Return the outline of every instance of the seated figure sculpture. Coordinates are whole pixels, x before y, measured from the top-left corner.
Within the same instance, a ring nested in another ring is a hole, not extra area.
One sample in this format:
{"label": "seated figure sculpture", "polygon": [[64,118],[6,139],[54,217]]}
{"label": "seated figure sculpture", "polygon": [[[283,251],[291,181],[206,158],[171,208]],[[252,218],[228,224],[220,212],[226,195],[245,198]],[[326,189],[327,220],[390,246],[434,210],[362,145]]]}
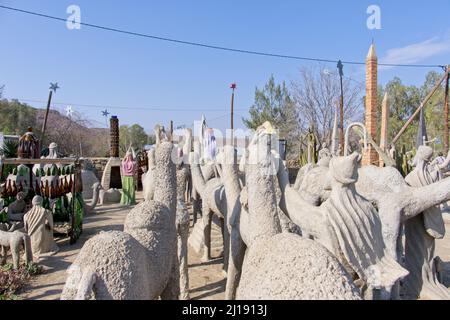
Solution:
{"label": "seated figure sculpture", "polygon": [[39,196],[35,196],[32,201],[33,208],[25,214],[24,219],[25,230],[30,237],[33,255],[38,258],[54,254],[59,250],[53,237],[53,216],[51,211],[42,207],[43,198]]}
{"label": "seated figure sculpture", "polygon": [[7,212],[8,222],[11,223],[22,223],[25,212],[26,204],[24,200],[25,196],[24,192],[18,192],[16,196],[16,200],[12,203],[6,208],[3,209],[0,213]]}

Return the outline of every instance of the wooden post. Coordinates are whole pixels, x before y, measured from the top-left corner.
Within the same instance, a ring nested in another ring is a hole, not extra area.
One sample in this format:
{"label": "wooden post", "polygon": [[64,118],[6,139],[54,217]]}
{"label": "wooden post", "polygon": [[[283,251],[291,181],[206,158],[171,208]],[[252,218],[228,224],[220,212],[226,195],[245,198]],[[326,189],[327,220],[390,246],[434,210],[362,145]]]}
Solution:
{"label": "wooden post", "polygon": [[405,124],[400,130],[398,134],[395,137],[392,142],[392,144],[395,144],[408,127],[417,116],[424,107],[428,101],[433,95],[441,85],[444,80],[448,77],[450,70],[447,68],[446,72],[440,80],[426,97],[418,108]]}
{"label": "wooden post", "polygon": [[231,120],[230,127],[232,131],[234,128],[234,89],[233,89],[231,101]]}
{"label": "wooden post", "polygon": [[52,98],[53,90],[50,90],[48,100],[45,116],[43,125],[42,129],[41,138],[41,145],[43,145],[44,141],[45,134],[48,117],[50,107]]}
{"label": "wooden post", "polygon": [[447,74],[445,88],[444,111],[444,139],[443,137],[444,143],[444,148],[445,154],[447,154],[449,150],[449,127],[448,123],[449,113],[449,87],[450,75],[449,70],[450,72],[450,66],[446,66]]}
{"label": "wooden post", "polygon": [[234,102],[235,90],[237,86],[234,82],[230,87],[232,89],[231,104],[231,117],[230,121],[231,137],[231,142],[233,146],[235,145],[234,142]]}
{"label": "wooden post", "polygon": [[337,66],[339,70],[340,82],[340,104],[339,108],[340,112],[340,116],[339,127],[340,125],[339,132],[339,140],[342,147],[341,150],[340,155],[343,156],[344,154],[345,135],[344,134],[344,102],[343,81],[343,65],[341,61],[340,59]]}

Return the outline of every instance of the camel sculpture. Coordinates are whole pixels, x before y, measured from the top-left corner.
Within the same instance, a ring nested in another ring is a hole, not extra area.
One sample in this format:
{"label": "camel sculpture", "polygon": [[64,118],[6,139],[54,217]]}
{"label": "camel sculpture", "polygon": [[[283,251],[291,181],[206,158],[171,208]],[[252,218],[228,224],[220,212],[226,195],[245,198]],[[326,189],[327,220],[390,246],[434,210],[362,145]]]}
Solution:
{"label": "camel sculpture", "polygon": [[184,142],[183,148],[177,147],[177,166],[176,170],[177,190],[176,229],[177,227],[177,242],[179,266],[180,290],[180,300],[189,300],[189,285],[188,262],[188,251],[189,221],[189,213],[187,210],[185,202],[185,194],[190,177],[189,168],[186,164],[186,157],[184,152],[190,152],[192,140],[192,133],[190,129],[185,129],[185,136],[186,140]]}
{"label": "camel sculpture", "polygon": [[83,193],[82,191],[83,198],[84,200],[91,199],[95,196],[94,195],[95,190],[93,187],[95,184],[100,182],[93,171],[84,169],[82,170],[81,171],[81,177],[83,188]]}
{"label": "camel sculpture", "polygon": [[205,178],[204,171],[207,177],[211,174],[212,170],[207,165],[203,171],[200,162],[200,158],[197,152],[192,152],[190,158],[191,173],[193,186],[200,196],[202,200],[202,219],[201,221],[203,229],[203,248],[202,261],[205,262],[211,260],[211,231],[212,215],[215,214],[223,221],[224,221],[222,229],[224,236],[224,264],[225,264],[228,248],[227,242],[228,242],[226,223],[227,201],[223,183],[220,178],[213,178],[208,180]]}
{"label": "camel sculpture", "polygon": [[218,159],[221,169],[223,182],[225,190],[227,205],[227,218],[226,225],[228,229],[229,239],[228,259],[227,270],[227,277],[225,299],[230,300],[235,299],[236,289],[239,282],[246,246],[241,236],[240,224],[242,207],[241,202],[241,185],[238,172],[237,157],[235,147],[227,145],[223,149]]}
{"label": "camel sculpture", "polygon": [[12,256],[13,264],[13,268],[18,270],[20,261],[20,249],[24,247],[25,253],[25,259],[27,264],[33,261],[32,250],[30,236],[23,232],[18,230],[14,230],[15,226],[14,225],[8,230],[5,224],[0,224],[0,236],[1,256],[0,264],[3,265],[6,263],[7,255],[7,251],[9,247]]}
{"label": "camel sculpture", "polygon": [[[142,175],[142,179],[143,193],[144,199],[149,201],[153,199],[155,190],[154,177],[154,171],[156,166],[156,162],[155,155],[156,150],[154,148],[150,150],[149,149],[148,153],[148,168],[147,172]],[[154,129],[156,140],[156,145],[159,145],[163,139],[166,139],[167,137],[164,127],[160,125],[156,125]]]}
{"label": "camel sculpture", "polygon": [[243,264],[241,277],[237,291],[236,298],[241,300],[254,299],[266,299],[270,300],[287,299],[339,299],[354,300],[361,299],[360,293],[343,267],[323,246],[318,243],[291,233],[282,232],[278,214],[272,170],[270,146],[265,128],[260,128],[249,146],[249,162],[246,168],[246,173],[248,205],[248,224],[252,226],[244,231],[248,233],[242,236],[247,240],[248,247]]}
{"label": "camel sculpture", "polygon": [[102,188],[100,182],[95,182],[91,188],[93,189],[92,194],[93,196],[91,201],[90,204],[85,203],[84,208],[84,210],[86,214],[90,214],[93,213],[96,206],[99,200],[100,192]]}
{"label": "camel sculpture", "polygon": [[154,200],[142,202],[129,212],[124,225],[124,232],[103,232],[87,241],[72,265],[68,270],[68,277],[62,293],[61,299],[69,299],[128,300],[133,299],[137,300],[168,299],[178,299],[179,293],[179,280],[177,252],[176,211],[176,169],[171,157],[173,144],[164,140],[156,148],[155,156],[156,164],[154,175],[154,182],[159,187],[155,189]]}

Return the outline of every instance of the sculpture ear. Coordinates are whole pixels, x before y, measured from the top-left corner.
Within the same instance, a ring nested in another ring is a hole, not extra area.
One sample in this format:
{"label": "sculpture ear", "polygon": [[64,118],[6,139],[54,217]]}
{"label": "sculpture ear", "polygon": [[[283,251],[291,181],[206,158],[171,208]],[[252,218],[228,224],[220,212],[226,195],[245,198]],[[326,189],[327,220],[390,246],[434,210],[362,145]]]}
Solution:
{"label": "sculpture ear", "polygon": [[329,169],[325,177],[324,190],[329,191],[333,190],[332,189],[332,176],[330,171]]}

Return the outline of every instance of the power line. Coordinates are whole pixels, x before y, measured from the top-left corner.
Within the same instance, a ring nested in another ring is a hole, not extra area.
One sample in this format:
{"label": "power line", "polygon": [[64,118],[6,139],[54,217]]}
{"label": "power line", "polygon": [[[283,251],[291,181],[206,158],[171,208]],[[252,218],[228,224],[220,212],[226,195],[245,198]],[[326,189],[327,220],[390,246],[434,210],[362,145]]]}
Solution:
{"label": "power line", "polygon": [[[247,54],[270,57],[296,60],[311,61],[329,63],[337,63],[339,60],[306,57],[257,51],[233,48],[188,41],[141,33],[129,31],[121,29],[103,26],[95,24],[80,22],[79,24],[83,26],[129,35],[163,41],[186,45],[194,46],[218,50]],[[65,22],[67,22],[67,19],[36,12],[29,11],[25,10],[2,5],[0,5],[0,8],[40,17]],[[379,63],[380,66],[401,67],[432,68],[442,68],[446,66],[442,65],[412,64],[399,64]],[[365,62],[347,61],[341,61],[345,64],[356,65],[365,65]]]}
{"label": "power line", "polygon": [[[114,106],[110,106],[106,104],[102,105],[85,104],[64,102],[52,102],[52,105],[63,105],[67,106],[68,105],[76,107],[81,107],[101,109],[105,108],[112,109],[134,110],[151,111],[190,111],[188,112],[197,111],[201,112],[204,111],[223,111],[227,108],[193,108],[188,107],[182,108],[173,108],[167,107],[169,108],[159,107],[146,107]],[[25,102],[36,103],[46,103],[46,101],[30,99],[15,98],[9,100],[16,100]],[[247,111],[244,109],[236,109],[242,111]]]}

